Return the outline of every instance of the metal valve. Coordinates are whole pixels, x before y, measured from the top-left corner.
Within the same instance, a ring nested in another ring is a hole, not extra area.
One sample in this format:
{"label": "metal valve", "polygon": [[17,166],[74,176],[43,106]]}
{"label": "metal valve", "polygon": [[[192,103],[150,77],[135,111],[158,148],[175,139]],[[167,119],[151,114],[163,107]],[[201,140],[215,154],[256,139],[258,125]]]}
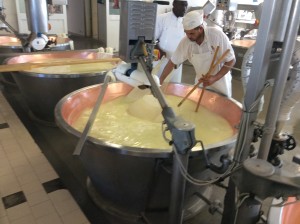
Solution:
{"label": "metal valve", "polygon": [[44,49],[48,42],[48,38],[47,36],[43,34],[39,34],[38,37],[37,37],[34,39],[33,40],[31,43],[32,47],[36,50],[40,50]]}

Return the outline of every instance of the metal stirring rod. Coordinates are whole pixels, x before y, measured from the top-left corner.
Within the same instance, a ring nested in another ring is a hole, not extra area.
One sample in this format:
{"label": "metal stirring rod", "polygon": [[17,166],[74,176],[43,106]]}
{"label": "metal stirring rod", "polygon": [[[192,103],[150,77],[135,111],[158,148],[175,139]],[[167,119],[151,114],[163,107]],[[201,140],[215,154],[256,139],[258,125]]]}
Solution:
{"label": "metal stirring rod", "polygon": [[75,149],[73,153],[73,155],[80,155],[84,144],[92,126],[94,122],[100,106],[104,97],[108,84],[111,78],[109,75],[106,75],[100,91],[100,93],[98,97],[94,107],[87,122],[83,132]]}

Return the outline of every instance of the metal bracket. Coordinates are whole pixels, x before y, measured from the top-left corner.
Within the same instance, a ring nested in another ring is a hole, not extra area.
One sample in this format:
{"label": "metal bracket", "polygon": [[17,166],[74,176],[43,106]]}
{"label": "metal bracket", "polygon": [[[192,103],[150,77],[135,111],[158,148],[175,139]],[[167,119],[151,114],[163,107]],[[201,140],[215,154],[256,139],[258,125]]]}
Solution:
{"label": "metal bracket", "polygon": [[275,198],[284,197],[295,196],[300,195],[300,177],[295,177],[285,176],[281,173],[279,168],[274,167],[273,165],[266,161],[261,159],[255,159],[251,158],[244,161],[242,167],[232,174],[232,178],[236,186],[237,186],[241,193],[248,193],[256,195],[263,200],[269,197],[277,197]]}

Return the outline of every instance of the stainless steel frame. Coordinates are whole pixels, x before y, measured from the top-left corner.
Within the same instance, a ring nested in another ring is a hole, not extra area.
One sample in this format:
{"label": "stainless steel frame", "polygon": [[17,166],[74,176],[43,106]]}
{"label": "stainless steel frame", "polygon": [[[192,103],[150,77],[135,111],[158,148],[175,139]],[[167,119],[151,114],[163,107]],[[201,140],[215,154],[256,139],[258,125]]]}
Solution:
{"label": "stainless steel frame", "polygon": [[[111,214],[124,218],[138,218],[142,212],[149,210],[160,210],[168,212],[171,194],[170,192],[172,175],[173,154],[172,149],[144,149],[119,145],[99,140],[89,136],[79,157],[86,169],[94,190],[98,193],[97,200],[101,199],[100,207]],[[96,100],[102,85],[94,85],[74,92],[64,97],[57,105],[55,109],[55,116],[58,126],[78,139],[81,133],[74,129],[71,125],[81,111],[88,107],[92,107]],[[215,112],[227,119],[234,130],[239,123],[241,112],[240,104],[234,100],[222,96],[213,92],[207,91],[202,103],[206,107],[210,110]],[[202,200],[196,196],[196,192],[206,195],[209,191],[209,187],[200,187],[187,183],[184,196],[185,198],[183,218],[185,220],[194,216],[202,209],[204,205]],[[196,147],[190,154],[188,169],[190,174],[196,178],[205,179],[209,176],[212,177],[216,175],[206,168],[203,152]],[[214,145],[206,145],[207,152],[209,156],[214,162],[219,163],[220,156],[227,153],[234,145],[235,135],[225,141]],[[127,94],[133,89],[129,85],[122,83],[110,83],[107,89],[104,102]],[[164,93],[183,97],[190,91],[193,86],[178,84],[169,84]],[[190,97],[191,100],[197,102],[201,89],[197,89]]]}

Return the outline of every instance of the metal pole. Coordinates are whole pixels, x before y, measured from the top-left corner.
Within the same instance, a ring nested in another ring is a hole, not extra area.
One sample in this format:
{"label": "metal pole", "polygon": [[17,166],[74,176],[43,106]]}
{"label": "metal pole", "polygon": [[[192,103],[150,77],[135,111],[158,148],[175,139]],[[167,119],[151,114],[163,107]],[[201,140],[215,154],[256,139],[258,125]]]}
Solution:
{"label": "metal pole", "polygon": [[189,158],[189,153],[192,148],[196,143],[194,132],[194,125],[193,125],[178,118],[175,114],[171,107],[168,106],[166,101],[161,90],[158,86],[148,69],[143,56],[138,58],[142,66],[151,85],[151,90],[153,94],[158,100],[162,108],[162,114],[167,125],[172,135],[173,147],[173,166],[172,170],[171,191],[170,201],[169,208],[169,224],[181,224],[183,219],[183,209],[184,197],[186,182],[185,177],[181,174],[181,169],[187,170]]}
{"label": "metal pole", "polygon": [[77,144],[75,149],[73,153],[73,155],[77,155],[79,156],[81,154],[84,144],[93,125],[100,107],[106,92],[110,79],[111,79],[110,76],[106,75],[104,81],[104,82],[101,87],[99,95],[96,101],[92,111],[87,122],[83,131]]}
{"label": "metal pole", "polygon": [[269,151],[273,137],[276,127],[276,123],[280,107],[280,103],[282,99],[286,81],[287,81],[290,64],[296,39],[300,21],[300,5],[299,0],[294,0],[291,7],[290,15],[285,36],[281,54],[279,63],[279,67],[277,75],[275,79],[275,84],[272,93],[271,100],[269,104],[268,111],[265,124],[258,155],[258,158],[266,160],[268,157]]}
{"label": "metal pole", "polygon": [[244,101],[245,113],[245,117],[248,117],[248,121],[247,124],[244,117],[241,121],[246,123],[245,126],[240,129],[236,145],[235,156],[235,160],[240,163],[248,157],[253,134],[254,127],[253,123],[256,119],[258,106],[251,111],[251,114],[249,111],[252,105],[255,101],[263,87],[265,82],[271,55],[271,51],[274,40],[278,16],[277,16],[280,9],[280,4],[279,0],[274,0],[270,1],[265,1],[263,4],[261,19],[254,51],[253,60],[253,67],[252,65],[249,81],[247,85],[247,88]]}
{"label": "metal pole", "polygon": [[[169,209],[169,224],[181,224],[183,221],[183,205],[185,190],[186,181],[184,177],[182,175],[180,171],[179,161],[177,159],[175,153],[173,156],[172,181],[171,182],[171,195]],[[189,152],[183,155],[179,154],[178,153],[178,158],[185,168],[189,167],[188,166],[189,156]],[[176,150],[175,146],[172,151]]]}
{"label": "metal pole", "polygon": [[[241,120],[241,124],[235,148],[234,160],[238,163],[241,163],[248,158],[253,135],[254,127],[253,123],[256,119],[258,106],[251,111],[251,114],[249,111],[258,96],[265,82],[269,65],[272,46],[275,38],[275,34],[279,11],[281,5],[279,0],[273,0],[271,1],[264,1],[263,6],[254,53],[253,60],[253,65],[251,69],[250,77],[247,86],[244,102],[245,111]],[[232,178],[230,178],[228,190],[226,192],[224,202],[225,205],[221,224],[229,224],[235,223],[235,218],[238,212],[238,209],[236,209],[235,198],[237,194],[237,189]]]}

